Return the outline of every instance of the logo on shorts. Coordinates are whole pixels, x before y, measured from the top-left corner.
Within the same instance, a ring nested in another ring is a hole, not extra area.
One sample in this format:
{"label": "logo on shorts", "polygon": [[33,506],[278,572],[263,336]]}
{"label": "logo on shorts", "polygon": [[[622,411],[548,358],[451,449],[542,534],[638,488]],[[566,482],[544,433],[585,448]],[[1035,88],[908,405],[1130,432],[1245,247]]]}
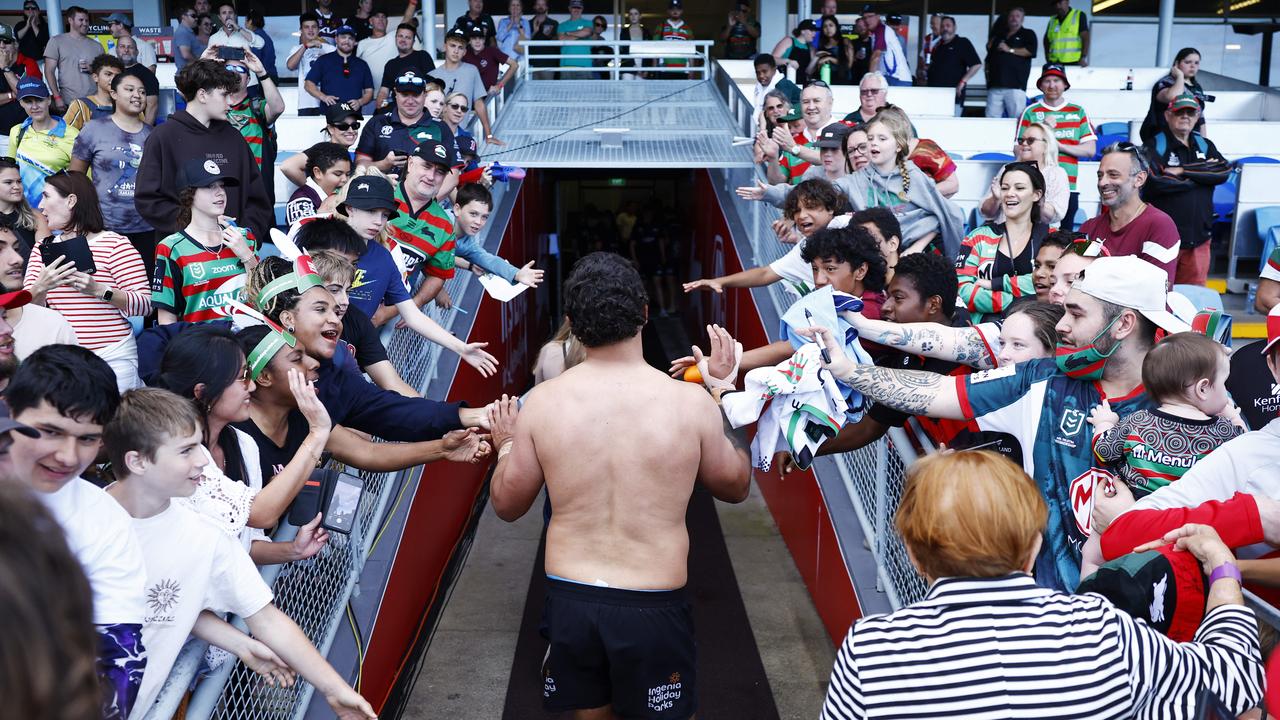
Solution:
{"label": "logo on shorts", "polygon": [[683,693],[680,673],[674,671],[667,679],[668,683],[649,688],[647,694],[648,706],[650,710],[657,712],[668,710],[674,707],[675,702],[681,699]]}

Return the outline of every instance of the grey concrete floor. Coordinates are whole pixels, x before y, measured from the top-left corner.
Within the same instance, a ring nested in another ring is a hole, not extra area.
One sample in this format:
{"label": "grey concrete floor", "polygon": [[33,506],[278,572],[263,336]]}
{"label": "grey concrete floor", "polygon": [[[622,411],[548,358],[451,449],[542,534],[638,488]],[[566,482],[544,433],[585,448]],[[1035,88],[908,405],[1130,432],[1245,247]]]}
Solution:
{"label": "grey concrete floor", "polygon": [[[501,717],[527,590],[541,530],[541,513],[532,511],[516,523],[507,524],[487,510],[479,523],[473,547],[440,622],[404,717],[408,720],[490,720]],[[763,500],[754,485],[749,499],[740,505],[717,504],[717,510],[751,625],[782,720],[807,720],[818,717],[836,652]]]}

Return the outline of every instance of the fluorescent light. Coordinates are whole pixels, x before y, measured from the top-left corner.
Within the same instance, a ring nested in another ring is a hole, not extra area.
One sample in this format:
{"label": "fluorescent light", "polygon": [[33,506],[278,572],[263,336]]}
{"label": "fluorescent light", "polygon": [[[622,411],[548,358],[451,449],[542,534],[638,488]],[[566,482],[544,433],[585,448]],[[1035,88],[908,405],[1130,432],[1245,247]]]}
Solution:
{"label": "fluorescent light", "polygon": [[[1260,3],[1262,0],[1242,0],[1231,4],[1228,9],[1233,11]],[[1220,8],[1215,13],[1219,15],[1223,15],[1224,11]],[[1238,47],[1234,49],[1239,49]]]}
{"label": "fluorescent light", "polygon": [[1241,50],[1242,45],[1235,43],[1230,43],[1225,45],[1225,50],[1230,51],[1236,51]]}
{"label": "fluorescent light", "polygon": [[1096,2],[1093,4],[1092,11],[1095,14],[1120,4],[1126,0],[1103,0],[1100,2]]}

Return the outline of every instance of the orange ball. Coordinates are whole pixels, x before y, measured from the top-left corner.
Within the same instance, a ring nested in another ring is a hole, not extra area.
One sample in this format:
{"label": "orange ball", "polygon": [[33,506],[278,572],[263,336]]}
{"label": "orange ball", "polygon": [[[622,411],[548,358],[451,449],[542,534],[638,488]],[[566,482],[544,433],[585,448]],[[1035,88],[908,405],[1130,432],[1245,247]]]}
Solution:
{"label": "orange ball", "polygon": [[702,383],[702,377],[697,365],[691,365],[684,370],[683,380],[687,382],[698,383]]}

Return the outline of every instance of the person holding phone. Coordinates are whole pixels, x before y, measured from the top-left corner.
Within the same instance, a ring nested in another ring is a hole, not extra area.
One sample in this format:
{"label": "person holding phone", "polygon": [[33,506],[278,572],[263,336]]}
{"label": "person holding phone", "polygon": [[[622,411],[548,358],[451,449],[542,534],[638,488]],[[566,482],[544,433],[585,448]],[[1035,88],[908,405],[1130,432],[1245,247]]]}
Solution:
{"label": "person holding phone", "polygon": [[224,214],[227,204],[227,187],[238,187],[240,180],[223,174],[215,161],[194,159],[184,164],[179,175],[179,206],[177,223],[183,229],[165,238],[156,248],[156,264],[152,284],[151,301],[156,308],[158,324],[168,324],[176,321],[203,322],[224,317],[229,300],[244,301],[244,274],[258,264],[256,253],[257,240],[251,232],[239,227]]}
{"label": "person holding phone", "polygon": [[128,317],[144,317],[151,313],[151,296],[144,262],[126,237],[106,229],[93,184],[82,172],[59,172],[49,178],[45,185],[40,209],[51,231],[62,234],[40,239],[31,255],[24,281],[24,288],[32,293],[32,302],[60,312],[71,324],[81,344],[104,359],[116,374],[118,388],[122,391],[139,386],[137,348]]}

